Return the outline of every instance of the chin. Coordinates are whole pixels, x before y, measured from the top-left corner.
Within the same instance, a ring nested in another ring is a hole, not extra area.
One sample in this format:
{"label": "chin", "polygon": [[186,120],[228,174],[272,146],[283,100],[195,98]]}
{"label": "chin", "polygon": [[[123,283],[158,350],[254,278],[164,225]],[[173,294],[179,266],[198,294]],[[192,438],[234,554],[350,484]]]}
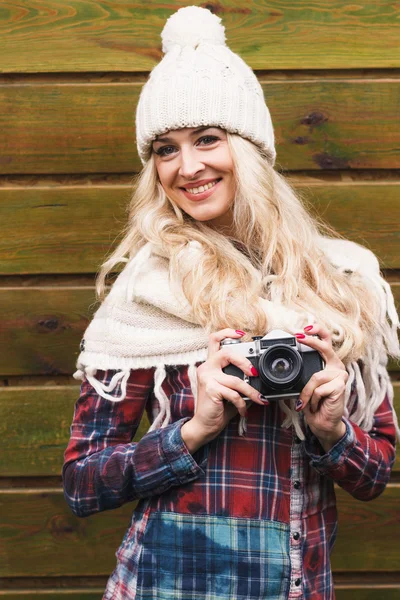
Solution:
{"label": "chin", "polygon": [[211,207],[202,207],[204,208],[199,207],[198,210],[192,210],[189,212],[187,212],[193,219],[201,222],[205,222],[217,220],[224,220],[224,216],[228,216],[229,208],[225,208],[222,210],[212,210]]}

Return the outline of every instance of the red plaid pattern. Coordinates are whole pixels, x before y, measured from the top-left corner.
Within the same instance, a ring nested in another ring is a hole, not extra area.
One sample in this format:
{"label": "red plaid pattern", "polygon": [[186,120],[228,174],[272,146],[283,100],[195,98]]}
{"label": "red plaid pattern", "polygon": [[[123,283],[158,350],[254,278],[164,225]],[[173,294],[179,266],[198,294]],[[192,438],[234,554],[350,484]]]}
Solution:
{"label": "red plaid pattern", "polygon": [[[387,485],[395,456],[395,431],[390,403],[386,397],[375,414],[373,429],[368,434],[346,418],[346,435],[326,454],[317,440],[307,429],[306,441],[300,442],[292,429],[281,428],[284,415],[276,402],[266,407],[252,405],[248,412],[248,429],[246,437],[238,436],[238,417],[211,443],[190,455],[180,436],[181,425],[193,415],[194,404],[186,367],[168,367],[163,387],[171,402],[171,422],[166,428],[148,433],[137,443],[131,442],[145,410],[152,414],[157,402],[152,392],[154,370],[138,370],[131,373],[124,402],[115,403],[101,399],[85,379],[75,410],[63,471],[65,497],[74,513],[83,517],[99,511],[112,509],[132,500],[139,500],[132,522],[117,553],[117,567],[109,579],[104,599],[145,598],[213,598],[213,581],[204,592],[205,578],[185,571],[185,578],[168,578],[164,571],[158,580],[147,568],[150,563],[157,570],[164,561],[152,546],[156,530],[146,537],[147,525],[158,515],[161,531],[171,531],[167,527],[174,515],[180,524],[179,546],[171,544],[170,564],[179,564],[185,551],[183,545],[196,536],[196,555],[221,556],[214,546],[219,533],[230,531],[231,544],[221,567],[228,581],[237,581],[237,590],[246,588],[246,594],[235,597],[253,600],[264,598],[268,583],[268,573],[274,572],[274,582],[282,592],[272,598],[332,600],[334,596],[329,555],[335,539],[337,528],[334,482],[360,500],[369,500],[379,495]],[[252,540],[268,542],[269,529],[279,526],[282,536],[281,563],[291,567],[279,571],[259,567],[237,574],[238,552],[256,552],[247,534],[251,523]],[[107,383],[115,371],[97,372],[97,376]],[[213,537],[207,537],[207,515],[213,523]],[[201,518],[202,536],[196,534],[199,520]],[[255,535],[254,526],[261,528],[259,535]]]}

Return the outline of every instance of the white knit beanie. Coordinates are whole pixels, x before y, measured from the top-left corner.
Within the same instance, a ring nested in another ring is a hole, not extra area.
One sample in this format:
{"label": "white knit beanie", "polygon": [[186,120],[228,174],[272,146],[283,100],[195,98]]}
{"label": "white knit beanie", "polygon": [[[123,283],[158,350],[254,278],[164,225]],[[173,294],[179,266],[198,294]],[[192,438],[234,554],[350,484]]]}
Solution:
{"label": "white knit beanie", "polygon": [[152,141],[159,135],[168,131],[187,127],[218,126],[231,133],[236,133],[258,145],[267,155],[273,165],[276,157],[273,128],[270,114],[265,102],[262,88],[250,67],[225,45],[225,29],[221,23],[221,19],[206,9],[194,6],[180,9],[169,18],[162,32],[162,48],[165,55],[161,61],[152,71],[141,93],[136,114],[136,126],[138,153],[144,165],[149,158]]}

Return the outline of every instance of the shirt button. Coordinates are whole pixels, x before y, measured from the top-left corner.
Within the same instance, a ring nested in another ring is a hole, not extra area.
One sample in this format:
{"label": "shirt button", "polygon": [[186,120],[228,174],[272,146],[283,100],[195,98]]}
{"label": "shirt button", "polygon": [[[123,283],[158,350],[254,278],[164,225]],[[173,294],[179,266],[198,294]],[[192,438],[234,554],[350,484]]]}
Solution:
{"label": "shirt button", "polygon": [[297,436],[296,435],[294,440],[296,445],[297,444],[301,443],[301,441],[299,437]]}
{"label": "shirt button", "polygon": [[300,481],[296,480],[295,482],[294,480],[293,486],[295,489],[299,489],[301,486],[301,485]]}
{"label": "shirt button", "polygon": [[298,532],[294,532],[293,535],[294,540],[298,540],[300,537],[300,533]]}
{"label": "shirt button", "polygon": [[297,578],[294,583],[295,583],[295,586],[298,586],[296,587],[300,586],[301,582],[301,579],[299,578]]}

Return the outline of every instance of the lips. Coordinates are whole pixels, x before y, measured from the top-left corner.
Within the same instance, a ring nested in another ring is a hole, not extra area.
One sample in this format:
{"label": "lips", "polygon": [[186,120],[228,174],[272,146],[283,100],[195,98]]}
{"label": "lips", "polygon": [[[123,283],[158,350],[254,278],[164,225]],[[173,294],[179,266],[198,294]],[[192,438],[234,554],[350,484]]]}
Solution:
{"label": "lips", "polygon": [[[189,192],[186,188],[180,188],[185,197],[193,201],[197,201],[204,200],[211,196],[214,192],[219,186],[222,180],[221,178],[214,179],[204,180],[203,186],[204,184],[212,182],[217,181],[217,183],[208,189],[202,192],[197,193],[193,193]],[[193,187],[189,189],[197,188],[201,186],[201,181],[197,182],[196,181],[196,185],[191,184]]]}
{"label": "lips", "polygon": [[211,183],[218,182],[223,178],[212,178],[214,179],[209,179],[201,180],[194,182],[190,182],[187,186],[183,187],[183,186],[180,188],[187,191],[195,189],[197,189],[200,187],[210,184]]}

